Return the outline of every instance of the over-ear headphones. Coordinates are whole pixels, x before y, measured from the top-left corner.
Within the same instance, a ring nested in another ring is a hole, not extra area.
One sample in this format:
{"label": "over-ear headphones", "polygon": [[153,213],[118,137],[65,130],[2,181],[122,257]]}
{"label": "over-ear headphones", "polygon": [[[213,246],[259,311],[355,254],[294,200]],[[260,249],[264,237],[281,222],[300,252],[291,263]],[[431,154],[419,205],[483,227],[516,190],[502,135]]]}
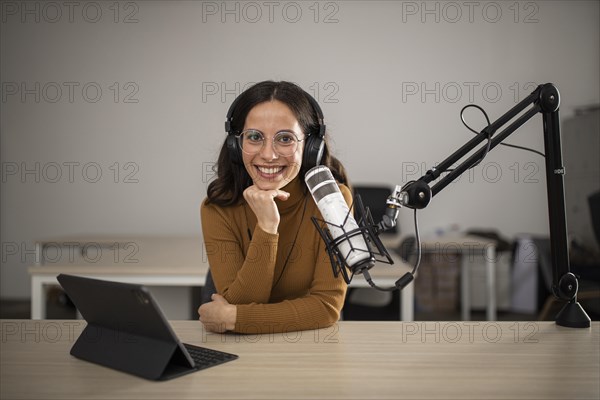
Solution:
{"label": "over-ear headphones", "polygon": [[[319,128],[318,134],[310,134],[305,137],[302,165],[307,170],[320,164],[323,154],[325,146],[325,142],[324,138],[326,129],[323,113],[317,101],[308,93],[304,92],[312,107],[317,116],[317,121]],[[239,165],[243,165],[242,153],[236,135],[240,132],[234,132],[232,126],[233,114],[241,96],[238,96],[233,102],[230,107],[227,114],[225,124],[225,130],[228,135],[226,139],[226,145],[232,162]]]}

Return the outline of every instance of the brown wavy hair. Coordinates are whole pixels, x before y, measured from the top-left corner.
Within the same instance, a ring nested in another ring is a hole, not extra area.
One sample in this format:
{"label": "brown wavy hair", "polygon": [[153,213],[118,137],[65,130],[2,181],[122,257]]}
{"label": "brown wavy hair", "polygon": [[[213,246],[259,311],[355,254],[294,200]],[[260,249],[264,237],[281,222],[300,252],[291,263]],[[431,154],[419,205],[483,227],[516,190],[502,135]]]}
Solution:
{"label": "brown wavy hair", "polygon": [[[295,115],[303,132],[306,136],[318,134],[319,128],[318,117],[309,100],[308,94],[294,83],[283,81],[278,82],[272,81],[263,81],[252,86],[240,94],[232,114],[231,129],[236,135],[242,131],[247,116],[251,109],[258,104],[268,101],[277,100],[287,105]],[[212,166],[217,178],[209,184],[207,191],[207,203],[213,203],[222,206],[229,206],[237,204],[242,200],[244,190],[253,184],[245,166],[232,162],[225,140],[218,156],[217,164]],[[326,131],[325,136],[325,147],[321,161],[321,165],[327,166],[331,171],[335,179],[340,183],[350,186],[345,169],[339,160],[330,154],[328,146],[328,136]],[[303,164],[299,173],[300,177],[304,176],[308,170]]]}

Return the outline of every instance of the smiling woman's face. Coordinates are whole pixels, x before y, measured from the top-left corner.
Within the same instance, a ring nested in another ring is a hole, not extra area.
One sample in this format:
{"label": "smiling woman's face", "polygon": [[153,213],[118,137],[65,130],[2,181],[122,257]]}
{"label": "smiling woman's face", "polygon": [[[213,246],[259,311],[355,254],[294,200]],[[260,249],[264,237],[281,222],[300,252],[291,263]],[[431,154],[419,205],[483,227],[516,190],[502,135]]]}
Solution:
{"label": "smiling woman's face", "polygon": [[[244,126],[244,131],[251,129],[261,132],[265,140],[261,150],[252,155],[242,152],[244,165],[255,185],[262,190],[281,189],[297,176],[301,166],[304,143],[304,135],[294,114],[286,104],[277,100],[273,100],[257,104],[251,109],[246,118]],[[273,139],[276,134],[283,131],[293,132],[300,141],[297,146],[297,150],[291,155],[285,157],[277,154],[273,146]]]}

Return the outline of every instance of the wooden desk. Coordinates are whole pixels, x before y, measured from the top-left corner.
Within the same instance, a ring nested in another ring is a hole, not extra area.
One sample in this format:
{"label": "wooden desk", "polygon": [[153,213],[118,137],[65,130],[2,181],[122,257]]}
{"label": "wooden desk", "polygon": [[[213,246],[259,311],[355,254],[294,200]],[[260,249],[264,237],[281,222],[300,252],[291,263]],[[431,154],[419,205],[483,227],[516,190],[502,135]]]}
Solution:
{"label": "wooden desk", "polygon": [[[203,286],[209,266],[203,247],[202,237],[147,237],[143,238],[90,238],[82,240],[64,239],[46,243],[46,257],[39,257],[40,263],[29,268],[31,279],[31,319],[46,319],[45,303],[46,299],[46,286],[58,284],[56,276],[61,273],[149,286],[179,286],[184,287]],[[371,274],[375,282],[382,287],[393,286],[396,280],[412,268],[393,253],[394,265],[376,265]],[[412,283],[401,292],[401,321],[414,321],[414,287]],[[350,284],[354,287],[370,287],[362,276],[356,276]],[[70,243],[78,243],[77,249],[87,249],[87,253],[73,250],[76,246]],[[38,246],[40,252],[44,252],[41,242]]]}
{"label": "wooden desk", "polygon": [[80,321],[1,320],[0,398],[21,399],[124,399],[185,398],[228,399],[271,399],[292,398],[345,399],[387,398],[434,399],[598,399],[600,395],[600,322],[592,322],[592,328],[578,329],[560,327],[551,322],[342,322],[322,330],[255,336],[207,334],[198,321],[176,321],[171,324],[182,341],[240,355],[238,360],[165,382],[152,382],[77,359],[69,355],[69,350],[86,322]]}

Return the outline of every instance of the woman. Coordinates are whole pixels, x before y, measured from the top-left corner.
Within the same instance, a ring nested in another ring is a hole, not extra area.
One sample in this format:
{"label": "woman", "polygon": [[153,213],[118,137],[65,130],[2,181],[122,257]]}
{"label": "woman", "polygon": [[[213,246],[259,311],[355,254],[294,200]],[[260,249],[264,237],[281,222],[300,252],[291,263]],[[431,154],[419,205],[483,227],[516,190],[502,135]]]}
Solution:
{"label": "woman", "polygon": [[228,136],[220,152],[217,165],[217,178],[209,184],[206,198],[201,206],[202,229],[209,262],[217,293],[198,309],[200,320],[207,330],[216,332],[265,333],[327,328],[338,320],[346,292],[346,286],[341,276],[335,279],[323,242],[309,217],[321,215],[304,182],[304,173],[319,163],[330,168],[348,205],[352,201],[344,168],[328,151],[320,107],[313,98],[296,85],[288,82],[265,81],[254,85],[242,93],[233,103],[228,113],[226,125]]}

